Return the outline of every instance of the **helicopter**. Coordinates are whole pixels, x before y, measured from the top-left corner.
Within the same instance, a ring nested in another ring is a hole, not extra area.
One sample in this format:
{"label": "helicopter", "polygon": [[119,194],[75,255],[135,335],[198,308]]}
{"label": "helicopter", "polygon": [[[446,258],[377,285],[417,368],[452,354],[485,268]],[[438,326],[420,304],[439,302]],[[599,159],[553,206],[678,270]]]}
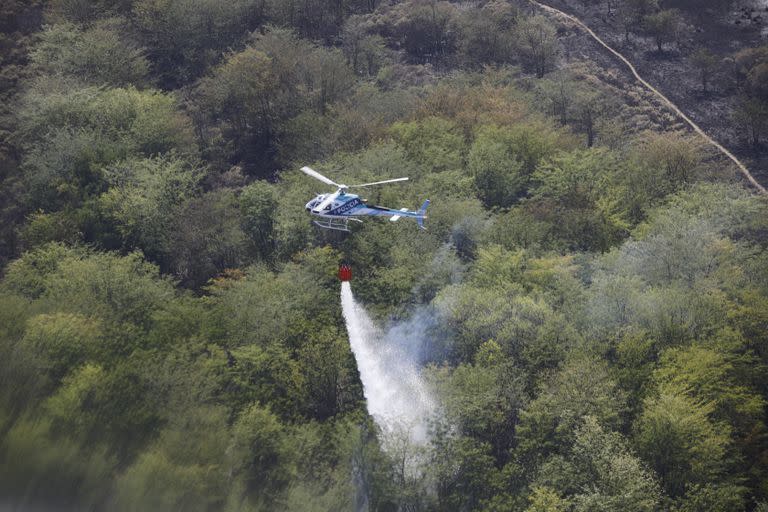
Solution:
{"label": "helicopter", "polygon": [[430,203],[427,198],[417,212],[403,208],[399,210],[378,206],[369,205],[357,195],[346,192],[351,188],[360,188],[396,182],[407,181],[407,177],[354,185],[339,184],[306,166],[301,168],[302,172],[326,184],[337,187],[336,192],[328,194],[319,194],[305,205],[306,210],[317,218],[312,221],[321,228],[349,232],[349,221],[363,222],[356,217],[365,216],[383,216],[390,217],[390,221],[394,222],[403,217],[414,218],[421,229],[425,229],[423,222],[427,217],[426,210]]}

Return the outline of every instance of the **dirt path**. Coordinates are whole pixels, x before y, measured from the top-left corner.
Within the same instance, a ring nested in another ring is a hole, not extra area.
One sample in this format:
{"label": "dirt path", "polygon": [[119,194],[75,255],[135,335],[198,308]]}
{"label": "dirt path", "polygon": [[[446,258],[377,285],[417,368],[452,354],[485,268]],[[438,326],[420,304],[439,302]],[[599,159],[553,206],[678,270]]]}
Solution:
{"label": "dirt path", "polygon": [[607,44],[585,24],[577,18],[550,6],[539,2],[535,0],[529,0],[531,3],[549,13],[569,20],[577,25],[584,30],[596,41],[626,65],[637,80],[644,86],[658,97],[693,129],[697,133],[709,143],[715,147],[735,164],[746,179],[762,194],[768,194],[768,192],[752,175],[743,163],[727,149],[713,139],[662,93],[641,77],[631,62],[621,54]]}

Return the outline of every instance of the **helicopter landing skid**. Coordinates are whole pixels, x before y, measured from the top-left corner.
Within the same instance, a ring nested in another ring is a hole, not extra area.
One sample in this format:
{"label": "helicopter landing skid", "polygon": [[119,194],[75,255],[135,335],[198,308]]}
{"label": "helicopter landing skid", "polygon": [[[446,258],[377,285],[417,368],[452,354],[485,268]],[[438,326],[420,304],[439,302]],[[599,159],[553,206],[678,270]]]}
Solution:
{"label": "helicopter landing skid", "polygon": [[327,229],[349,232],[350,231],[348,227],[350,221],[362,223],[362,220],[349,217],[325,217],[313,220],[314,224],[322,228]]}

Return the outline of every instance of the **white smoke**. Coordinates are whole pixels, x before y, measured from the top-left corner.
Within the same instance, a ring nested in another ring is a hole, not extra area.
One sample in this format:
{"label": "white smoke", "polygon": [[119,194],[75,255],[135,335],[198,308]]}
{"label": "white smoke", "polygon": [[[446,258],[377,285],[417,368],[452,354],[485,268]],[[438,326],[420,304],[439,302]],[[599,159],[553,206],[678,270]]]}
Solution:
{"label": "white smoke", "polygon": [[437,412],[437,405],[420,372],[421,347],[414,344],[424,337],[426,327],[423,322],[401,324],[384,334],[374,324],[362,306],[355,302],[349,282],[342,282],[341,301],[352,351],[356,359],[369,412],[383,433],[382,443],[385,450],[398,450],[397,444],[404,442],[410,445],[425,446],[429,443],[429,424]]}

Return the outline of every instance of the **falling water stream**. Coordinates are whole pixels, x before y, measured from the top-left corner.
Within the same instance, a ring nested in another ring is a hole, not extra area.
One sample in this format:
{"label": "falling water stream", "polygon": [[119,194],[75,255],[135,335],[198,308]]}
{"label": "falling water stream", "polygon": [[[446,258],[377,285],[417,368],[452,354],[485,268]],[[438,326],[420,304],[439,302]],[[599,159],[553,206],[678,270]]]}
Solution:
{"label": "falling water stream", "polygon": [[405,438],[410,445],[426,445],[429,440],[429,421],[435,413],[435,402],[420,373],[418,362],[411,352],[394,338],[385,336],[374,324],[362,306],[355,301],[349,282],[342,282],[341,301],[351,347],[359,370],[369,413],[383,433],[382,445],[386,451],[393,440]]}

